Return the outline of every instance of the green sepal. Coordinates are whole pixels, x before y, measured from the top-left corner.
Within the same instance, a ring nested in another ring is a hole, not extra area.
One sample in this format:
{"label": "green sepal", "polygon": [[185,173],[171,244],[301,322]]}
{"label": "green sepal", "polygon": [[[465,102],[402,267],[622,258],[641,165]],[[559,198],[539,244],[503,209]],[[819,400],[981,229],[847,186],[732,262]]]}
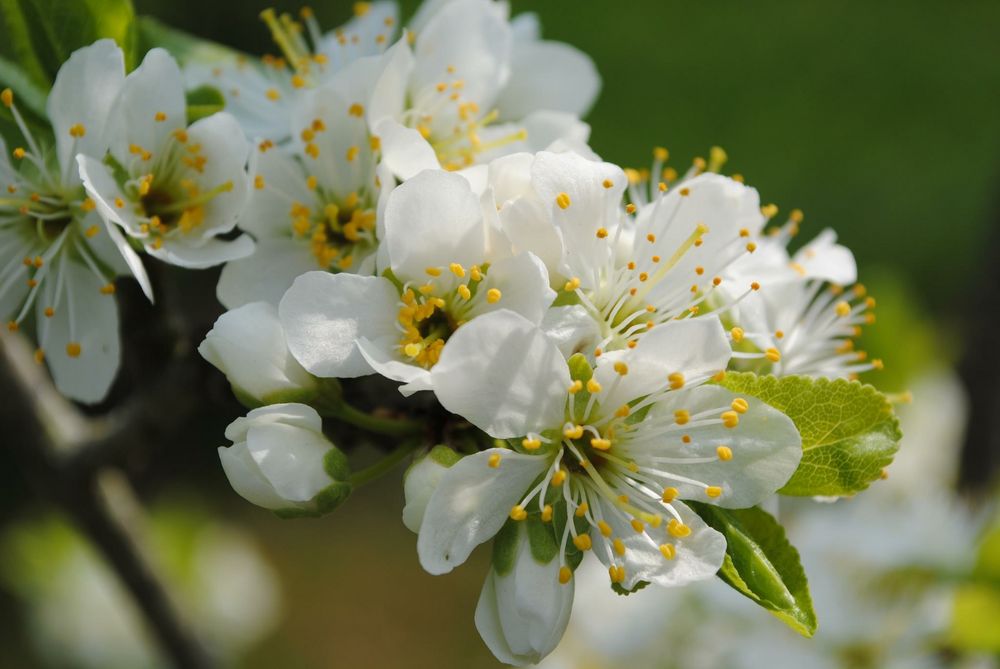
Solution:
{"label": "green sepal", "polygon": [[551,306],[553,307],[564,306],[570,306],[580,304],[580,299],[575,291],[567,291],[563,290],[561,285],[556,291],[557,295]]}
{"label": "green sepal", "polygon": [[351,470],[346,456],[339,448],[333,447],[324,455],[323,462],[324,471],[335,481],[345,481],[349,479],[351,474]]}
{"label": "green sepal", "polygon": [[787,540],[784,529],[772,516],[759,508],[738,509],[725,509],[700,502],[686,501],[688,505],[710,526],[725,536],[727,542],[726,557],[717,575],[734,589],[769,611],[803,636],[812,637],[818,626],[806,579],[797,550]]}
{"label": "green sepal", "polygon": [[492,550],[492,565],[498,575],[503,576],[511,572],[515,564],[520,536],[519,521],[508,519],[498,533],[494,536]]}
{"label": "green sepal", "polygon": [[793,496],[835,496],[852,495],[865,489],[882,475],[883,469],[892,462],[902,436],[891,404],[885,396],[873,387],[856,381],[820,379],[798,376],[781,377],[761,376],[751,373],[727,373],[720,385],[734,392],[755,397],[784,413],[793,421],[802,438],[803,457],[798,468],[779,493]]}
{"label": "green sepal", "polygon": [[429,452],[426,457],[446,468],[449,468],[461,460],[463,456],[452,449],[444,445],[435,445]]}
{"label": "green sepal", "polygon": [[203,85],[188,91],[186,95],[187,113],[187,123],[190,124],[224,110],[225,106],[225,99],[221,91],[211,85]]}
{"label": "green sepal", "polygon": [[549,564],[558,554],[559,545],[554,536],[551,523],[543,523],[538,513],[531,513],[524,521],[533,559],[542,564]]}
{"label": "green sepal", "polygon": [[621,596],[627,596],[641,590],[651,584],[646,581],[640,581],[631,589],[625,589],[620,583],[612,582],[611,585],[611,589],[617,594]]}

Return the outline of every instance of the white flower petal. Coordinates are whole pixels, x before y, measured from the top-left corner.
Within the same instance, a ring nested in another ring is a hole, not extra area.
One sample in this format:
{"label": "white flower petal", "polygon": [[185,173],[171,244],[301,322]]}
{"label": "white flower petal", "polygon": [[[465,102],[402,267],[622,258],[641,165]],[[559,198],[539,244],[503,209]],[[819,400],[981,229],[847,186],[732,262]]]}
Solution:
{"label": "white flower petal", "polygon": [[446,409],[461,416],[496,438],[511,438],[561,425],[570,378],[566,363],[556,347],[534,324],[518,314],[505,309],[478,317],[459,328],[446,345],[439,361],[431,371],[436,396]]}
{"label": "white flower petal", "polygon": [[239,220],[239,227],[255,236],[259,241],[265,238],[286,237],[291,233],[291,210],[294,203],[310,206],[316,205],[316,194],[307,187],[307,177],[301,165],[287,152],[269,148],[262,151],[255,149],[250,154],[250,172],[254,179],[261,177],[264,188],[250,188],[247,205]]}
{"label": "white flower petal", "polygon": [[564,43],[549,41],[531,41],[517,44],[512,53],[511,77],[496,103],[502,119],[519,119],[539,109],[567,112],[579,116],[585,115],[591,107],[600,88],[600,78],[591,58],[576,48]]}
{"label": "white flower petal", "polygon": [[[637,346],[616,356],[602,355],[594,376],[608,392],[601,397],[602,404],[612,409],[666,387],[669,375],[678,372],[683,374],[687,383],[701,381],[725,369],[732,353],[730,344],[717,316],[710,314],[703,317],[669,322],[658,325],[641,337]],[[617,361],[625,362],[629,371],[615,384],[616,372],[614,368]]]}
{"label": "white flower petal", "polygon": [[233,489],[246,500],[258,506],[273,510],[286,508],[292,505],[277,494],[274,488],[261,472],[251,456],[246,442],[240,442],[228,447],[219,447],[218,452],[223,469]]}
{"label": "white flower petal", "polygon": [[386,243],[392,271],[402,280],[424,280],[427,267],[446,268],[452,263],[458,263],[466,267],[484,262],[486,250],[486,231],[482,219],[479,201],[464,178],[441,171],[425,171],[397,187],[389,196],[385,211]]}
{"label": "white flower petal", "polygon": [[[475,547],[493,537],[508,518],[511,509],[526,493],[530,484],[541,475],[549,463],[545,457],[521,454],[505,449],[493,448],[464,458],[446,472],[428,504],[420,530],[417,545],[421,566],[431,574],[445,574],[464,562]],[[493,456],[500,456],[498,466],[493,467],[489,464]]]}
{"label": "white flower petal", "polygon": [[380,138],[382,161],[399,179],[405,180],[410,178],[424,170],[442,168],[432,147],[418,131],[404,126],[394,120],[386,118],[380,121],[375,128],[375,134]]}
{"label": "white flower petal", "polygon": [[677,488],[681,498],[707,502],[730,508],[744,508],[755,505],[770,496],[785,484],[797,468],[802,455],[801,438],[794,424],[787,416],[756,398],[738,395],[718,386],[703,386],[687,391],[671,392],[651,409],[650,416],[670,414],[682,408],[692,414],[713,409],[728,410],[734,399],[742,396],[749,405],[749,410],[739,416],[739,425],[729,429],[720,424],[698,428],[691,433],[692,443],[681,447],[679,438],[661,440],[658,448],[666,455],[671,455],[669,444],[685,457],[715,457],[719,446],[729,447],[732,457],[727,461],[717,459],[707,463],[663,465],[667,471],[722,488],[722,494],[717,498],[708,498],[703,487],[665,479],[663,483]]}
{"label": "white flower petal", "polygon": [[414,64],[413,56],[405,37],[403,37],[382,55],[381,72],[372,91],[367,110],[367,119],[370,127],[375,128],[384,119],[398,118],[405,108],[407,88],[407,83],[412,72]]}
{"label": "white flower petal", "polygon": [[533,197],[521,197],[504,206],[500,212],[500,224],[510,241],[514,252],[528,251],[540,258],[547,267],[553,283],[566,278],[563,272],[562,260],[563,246],[562,237],[550,220],[548,207],[538,199]]}
{"label": "white flower petal", "polygon": [[582,353],[590,358],[596,346],[602,338],[600,326],[590,313],[581,305],[552,307],[548,309],[541,323],[541,327],[544,332],[558,347],[560,351],[567,359],[577,353]]}
{"label": "white flower petal", "polygon": [[330,443],[319,433],[280,423],[252,425],[247,433],[247,446],[250,456],[279,496],[293,502],[309,502],[319,492],[334,482],[324,469],[324,457],[331,447]]}
{"label": "white flower petal", "polygon": [[225,374],[232,385],[250,396],[263,401],[271,394],[283,391],[295,391],[315,387],[315,381],[289,353],[283,330],[279,321],[276,306],[262,302],[253,302],[227,312],[220,316],[197,349],[202,357]]}
{"label": "white flower petal", "polygon": [[371,341],[364,337],[359,337],[356,342],[356,346],[374,371],[390,379],[402,382],[413,388],[408,388],[404,395],[410,395],[418,389],[431,389],[431,376],[429,371],[419,366],[406,363],[392,352],[396,344],[395,338],[387,337],[377,343]]}
{"label": "white flower petal", "polygon": [[230,241],[225,241],[217,239],[209,239],[197,245],[186,244],[183,237],[175,239],[166,239],[162,246],[158,248],[152,244],[147,244],[145,248],[148,254],[170,264],[191,269],[203,269],[227,262],[244,258],[253,253],[254,243],[248,235],[242,235]]}
{"label": "white flower petal", "polygon": [[202,171],[195,178],[204,193],[223,184],[232,184],[228,191],[220,193],[204,204],[204,222],[195,229],[195,235],[205,238],[232,230],[245,208],[250,188],[246,166],[250,147],[242,130],[234,117],[224,112],[220,112],[195,122],[188,128],[189,144],[200,144],[202,155],[207,158]]}
{"label": "white flower petal", "polygon": [[824,280],[841,286],[853,284],[857,279],[857,266],[853,254],[848,248],[836,243],[837,237],[835,232],[830,229],[825,229],[796,253],[793,259],[805,272],[806,277]]}
{"label": "white flower petal", "polygon": [[404,490],[405,504],[402,514],[403,524],[414,533],[419,533],[427,505],[447,470],[462,458],[448,447],[439,445],[413,462],[404,474]]}
{"label": "white flower petal", "polygon": [[[70,185],[78,182],[77,172],[70,164],[78,152],[102,159],[107,148],[106,121],[125,79],[124,57],[120,48],[110,39],[102,39],[91,45],[75,51],[59,70],[47,101],[47,111],[55,137],[59,164],[70,180]],[[84,137],[73,138],[68,131],[76,124],[83,124],[85,131]]]}
{"label": "white flower petal", "polygon": [[[62,293],[57,301],[55,297],[57,280],[51,275],[42,283],[43,293],[37,303],[37,317],[40,345],[45,350],[45,358],[57,388],[65,395],[80,402],[95,403],[104,399],[117,373],[120,362],[119,325],[117,308],[114,296],[101,293],[104,282],[81,262],[66,259],[51,267],[50,271],[56,274],[62,273]],[[79,354],[75,357],[69,355],[67,348],[71,343],[79,345]],[[44,308],[54,306],[54,314],[51,318],[43,316]]]}
{"label": "white flower petal", "polygon": [[531,253],[521,253],[497,261],[491,264],[484,280],[479,288],[480,291],[495,288],[501,291],[502,297],[494,305],[482,300],[475,316],[500,309],[508,309],[521,315],[534,324],[540,323],[548,308],[557,295],[549,286],[548,273],[543,263]]}
{"label": "white flower petal", "polygon": [[250,428],[255,425],[277,423],[292,425],[301,429],[316,432],[322,432],[322,420],[317,411],[310,406],[298,403],[281,403],[269,405],[252,410],[245,416],[235,420],[225,429],[225,437],[234,442],[245,441]]}
{"label": "white flower petal", "polygon": [[519,528],[520,535],[513,570],[501,576],[492,568],[489,573],[476,612],[476,625],[484,640],[497,657],[503,661],[519,665],[538,662],[555,648],[564,634],[572,608],[574,593],[574,583],[560,584],[559,579],[560,560],[554,558],[546,564],[538,563],[532,554],[530,542],[523,528]]}
{"label": "white flower petal", "polygon": [[[127,165],[135,158],[130,152],[130,146],[137,146],[154,154],[164,148],[171,132],[186,125],[186,105],[183,78],[176,62],[164,49],[154,48],[147,53],[141,65],[127,76],[112,109],[108,124],[108,138],[110,151],[121,164]],[[156,121],[157,114],[163,114],[164,121]]]}
{"label": "white flower petal", "polygon": [[374,341],[397,335],[395,324],[399,295],[392,283],[381,277],[364,277],[347,274],[332,274],[317,271],[304,274],[296,280],[280,302],[279,313],[291,352],[306,369],[317,376],[347,378],[361,376],[372,373],[371,368],[355,345],[357,338],[366,337]]}
{"label": "white flower petal", "polygon": [[224,306],[231,309],[256,301],[264,301],[276,306],[297,277],[309,271],[317,269],[317,262],[311,251],[308,241],[288,238],[269,238],[257,242],[252,255],[229,262],[223,267],[217,287],[217,297]]}

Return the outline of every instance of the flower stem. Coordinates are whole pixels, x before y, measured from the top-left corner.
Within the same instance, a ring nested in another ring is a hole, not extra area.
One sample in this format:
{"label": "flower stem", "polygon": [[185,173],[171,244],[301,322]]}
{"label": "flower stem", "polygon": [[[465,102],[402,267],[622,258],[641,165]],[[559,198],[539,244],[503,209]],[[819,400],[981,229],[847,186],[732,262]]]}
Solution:
{"label": "flower stem", "polygon": [[396,465],[419,446],[420,440],[414,439],[406,441],[379,461],[368,467],[352,474],[349,480],[353,488],[357,488],[367,483],[380,477],[391,470]]}
{"label": "flower stem", "polygon": [[403,436],[410,435],[420,432],[424,426],[419,422],[410,420],[378,417],[360,410],[344,402],[339,402],[326,408],[322,415],[327,417],[336,418],[368,431],[379,434],[390,436]]}

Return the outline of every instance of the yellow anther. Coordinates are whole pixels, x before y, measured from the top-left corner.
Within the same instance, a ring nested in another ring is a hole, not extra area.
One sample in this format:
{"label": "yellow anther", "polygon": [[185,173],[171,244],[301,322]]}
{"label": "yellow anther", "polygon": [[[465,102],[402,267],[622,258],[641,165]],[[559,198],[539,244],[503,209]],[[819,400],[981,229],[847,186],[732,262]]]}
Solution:
{"label": "yellow anther", "polygon": [[609,569],[609,573],[612,583],[620,583],[624,582],[625,578],[625,571],[623,566],[612,565]]}
{"label": "yellow anther", "polygon": [[500,290],[496,288],[492,288],[487,291],[487,303],[494,304],[500,300],[502,296],[502,294]]}
{"label": "yellow anther", "polygon": [[616,361],[613,366],[615,372],[622,376],[627,375],[629,370],[628,366],[625,362],[621,361]]}
{"label": "yellow anther", "polygon": [[449,266],[450,271],[457,277],[464,278],[466,274],[464,267],[458,263],[451,263]]}
{"label": "yellow anther", "polygon": [[665,192],[668,188],[667,183],[660,181],[657,186],[659,192]]}
{"label": "yellow anther", "polygon": [[583,389],[583,384],[581,380],[574,380],[568,388],[567,391],[570,394],[575,394]]}
{"label": "yellow anther", "polygon": [[77,342],[69,342],[66,346],[66,352],[68,356],[74,358],[79,357],[82,351],[81,345]]}
{"label": "yellow anther", "polygon": [[759,282],[753,281],[750,286],[751,290],[755,291],[759,291],[760,290],[760,286]]}
{"label": "yellow anther", "polygon": [[629,405],[625,404],[620,407],[616,410],[615,415],[617,417],[623,418],[628,416],[631,412]]}
{"label": "yellow anther", "polygon": [[305,79],[299,74],[294,74],[291,79],[291,83],[294,88],[301,88],[305,87],[306,83]]}
{"label": "yellow anther", "polygon": [[610,537],[613,532],[612,528],[605,520],[601,520],[597,523],[600,533],[605,537]]}
{"label": "yellow anther", "polygon": [[552,476],[551,483],[554,486],[558,486],[562,485],[566,478],[567,474],[565,470],[560,469]]}
{"label": "yellow anther", "polygon": [[559,582],[565,585],[570,581],[572,577],[572,573],[571,569],[567,566],[561,566],[559,572]]}
{"label": "yellow anther", "polygon": [[84,137],[86,133],[86,127],[82,124],[78,123],[73,125],[69,128],[69,135],[75,138],[80,138]]}
{"label": "yellow anther", "polygon": [[670,534],[675,537],[680,538],[686,537],[690,535],[692,531],[690,527],[680,522],[675,519],[671,519],[668,524],[667,529]]}
{"label": "yellow anther", "polygon": [[584,431],[584,427],[577,425],[569,425],[564,428],[563,433],[566,438],[571,439],[578,439],[582,438]]}
{"label": "yellow anther", "polygon": [[686,188],[682,188],[678,191],[681,196],[686,197],[690,195],[690,189],[685,187]]}
{"label": "yellow anther", "polygon": [[668,375],[668,379],[671,389],[676,390],[683,388],[685,383],[685,379],[683,374],[679,372],[675,372]]}
{"label": "yellow anther", "polygon": [[25,149],[21,147],[17,147],[12,152],[14,157],[19,160],[24,158],[26,154]]}
{"label": "yellow anther", "polygon": [[17,332],[19,329],[19,324],[15,321],[12,320],[7,323],[7,328],[9,332]]}
{"label": "yellow anther", "polygon": [[682,409],[674,411],[675,421],[678,425],[683,425],[687,424],[690,420],[690,412],[687,410]]}
{"label": "yellow anther", "polygon": [[726,428],[735,428],[739,423],[739,414],[735,411],[725,411],[719,416],[722,420],[723,424]]}
{"label": "yellow anther", "polygon": [[617,555],[624,557],[626,551],[626,547],[623,541],[619,538],[615,538],[612,542],[613,549]]}
{"label": "yellow anther", "polygon": [[705,490],[706,495],[711,498],[717,498],[721,496],[723,491],[721,487],[717,486],[707,486]]}
{"label": "yellow anther", "polygon": [[674,559],[676,555],[676,550],[674,546],[670,544],[663,544],[658,547],[661,553],[665,559],[670,560]]}
{"label": "yellow anther", "polygon": [[102,286],[101,286],[99,290],[101,294],[108,295],[114,294],[116,289],[114,283],[108,283]]}
{"label": "yellow anther", "polygon": [[669,156],[669,152],[666,148],[662,147],[655,147],[653,151],[653,156],[656,161],[663,162],[667,160]]}
{"label": "yellow anther", "polygon": [[13,103],[13,91],[9,88],[5,88],[0,94],[0,100],[4,106],[8,108],[12,107]]}
{"label": "yellow anther", "polygon": [[265,95],[270,101],[275,101],[279,100],[281,96],[278,90],[273,88],[269,88],[265,93]]}
{"label": "yellow anther", "polygon": [[718,446],[716,450],[717,456],[721,461],[729,461],[732,459],[733,455],[731,448],[724,446]]}
{"label": "yellow anther", "polygon": [[775,338],[779,339],[779,340],[784,338],[785,334],[782,330],[776,330],[774,334]]}
{"label": "yellow anther", "polygon": [[592,542],[590,536],[587,534],[581,534],[573,538],[573,543],[579,550],[583,551],[590,550],[592,546]]}
{"label": "yellow anther", "polygon": [[524,438],[522,441],[522,445],[525,449],[530,451],[537,450],[541,447],[542,443],[539,439],[529,438]]}
{"label": "yellow anther", "polygon": [[610,440],[603,438],[593,438],[590,443],[591,447],[597,450],[604,451],[610,450],[612,443]]}
{"label": "yellow anther", "polygon": [[542,522],[551,522],[553,515],[553,508],[551,504],[546,504],[542,510],[541,514],[541,518]]}
{"label": "yellow anther", "polygon": [[359,146],[351,146],[346,150],[345,157],[348,162],[353,162],[357,157],[360,151]]}
{"label": "yellow anther", "polygon": [[254,184],[255,188],[259,190],[264,189],[265,185],[265,178],[261,175],[256,175],[254,178]]}
{"label": "yellow anther", "polygon": [[746,249],[749,253],[753,253],[756,251],[757,245],[753,242],[751,242],[746,245]]}
{"label": "yellow anther", "polygon": [[630,522],[633,529],[638,533],[643,533],[645,530],[645,525],[639,519],[633,518]]}
{"label": "yellow anther", "polygon": [[564,284],[564,291],[569,292],[575,291],[579,288],[580,284],[580,279],[577,277],[573,277]]}
{"label": "yellow anther", "polygon": [[745,413],[749,410],[749,405],[746,399],[742,398],[735,398],[731,404],[731,408],[738,413]]}
{"label": "yellow anther", "polygon": [[433,277],[439,277],[442,272],[440,268],[434,267],[428,267],[425,269],[425,273]]}
{"label": "yellow anther", "polygon": [[411,358],[416,358],[420,353],[422,349],[421,344],[412,342],[405,345],[403,350],[406,355]]}
{"label": "yellow anther", "polygon": [[592,378],[587,381],[586,387],[589,393],[594,394],[601,392],[602,388],[601,384],[594,378]]}
{"label": "yellow anther", "polygon": [[851,308],[849,303],[845,301],[841,301],[836,304],[835,309],[838,316],[845,317],[849,315],[851,311]]}
{"label": "yellow anther", "polygon": [[604,179],[602,183],[602,185],[605,189],[609,189],[613,187],[614,183],[611,179]]}
{"label": "yellow anther", "polygon": [[92,238],[99,233],[99,229],[98,225],[94,224],[86,229],[84,233],[87,238]]}
{"label": "yellow anther", "polygon": [[43,349],[39,348],[35,350],[33,355],[35,362],[40,365],[44,362],[45,357],[45,353]]}
{"label": "yellow anther", "polygon": [[45,316],[45,317],[50,318],[54,316],[55,312],[53,308],[51,307],[46,307],[43,312]]}
{"label": "yellow anther", "polygon": [[634,214],[637,209],[636,205],[631,203],[628,203],[625,208],[627,213],[630,214]]}
{"label": "yellow anther", "polygon": [[589,510],[589,504],[584,500],[578,507],[575,511],[575,516],[579,518],[584,517]]}
{"label": "yellow anther", "polygon": [[512,520],[519,521],[523,520],[527,517],[527,513],[523,507],[519,505],[515,505],[511,510],[509,515]]}
{"label": "yellow anther", "polygon": [[501,457],[499,453],[494,453],[489,456],[488,461],[488,466],[492,468],[499,468],[501,461]]}
{"label": "yellow anther", "polygon": [[307,155],[314,159],[318,158],[320,151],[317,145],[313,143],[310,143],[305,146],[304,150]]}
{"label": "yellow anther", "polygon": [[743,329],[739,327],[733,327],[730,331],[731,336],[734,343],[739,343],[743,341],[745,333]]}
{"label": "yellow anther", "polygon": [[880,359],[873,359],[871,362],[873,369],[880,370],[884,369],[884,362]]}
{"label": "yellow anther", "polygon": [[560,192],[556,197],[556,203],[561,209],[565,210],[570,206],[571,202],[570,196],[564,192]]}
{"label": "yellow anther", "polygon": [[361,118],[364,114],[364,108],[361,104],[357,103],[353,103],[349,108],[349,114],[356,117]]}
{"label": "yellow anther", "polygon": [[781,361],[781,354],[779,350],[773,347],[771,347],[765,350],[765,357],[770,361],[775,363]]}
{"label": "yellow anther", "polygon": [[124,202],[121,197],[116,197],[114,201],[115,206],[120,209],[125,207],[123,206],[125,206]]}
{"label": "yellow anther", "polygon": [[[171,134],[179,143],[186,143],[189,138],[187,132],[183,129],[176,129]],[[274,145],[268,140],[261,143],[260,148],[261,152],[265,152],[267,149],[272,147]]]}
{"label": "yellow anther", "polygon": [[596,231],[596,237],[600,239],[605,239],[608,235],[608,230],[602,227]]}
{"label": "yellow anther", "polygon": [[318,186],[318,178],[314,175],[309,175],[306,180],[306,185],[309,190],[315,190]]}

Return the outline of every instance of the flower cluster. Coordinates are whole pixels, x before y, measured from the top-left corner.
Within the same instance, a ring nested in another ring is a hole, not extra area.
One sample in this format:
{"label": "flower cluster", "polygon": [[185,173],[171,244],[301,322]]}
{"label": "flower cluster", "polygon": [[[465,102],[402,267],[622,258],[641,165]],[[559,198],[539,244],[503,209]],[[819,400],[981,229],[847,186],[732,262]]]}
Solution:
{"label": "flower cluster", "polygon": [[[158,48],[126,77],[120,50],[108,40],[80,50],[65,64],[48,99],[56,156],[45,153],[22,123],[26,143],[0,166],[9,197],[0,201],[0,304],[14,329],[29,323],[62,391],[78,400],[98,401],[106,394],[119,359],[113,279],[131,273],[153,299],[140,254],[189,269],[223,264],[216,295],[227,309],[198,350],[230,379],[235,395],[253,410],[230,426],[220,457],[233,488],[249,501],[289,517],[327,512],[385,466],[351,473],[347,459],[323,431],[327,418],[399,441],[388,463],[416,454],[406,477],[404,523],[418,535],[418,556],[426,571],[440,575],[461,564],[479,544],[493,540],[493,562],[476,611],[476,625],[493,654],[509,664],[536,662],[555,648],[568,621],[577,566],[591,552],[621,593],[649,585],[678,586],[713,577],[727,558],[727,539],[698,509],[746,509],[770,499],[796,473],[804,444],[793,418],[759,398],[727,388],[726,371],[848,379],[880,365],[852,348],[860,325],[872,321],[874,302],[855,281],[854,257],[827,231],[793,254],[787,249],[803,218],[796,210],[783,225],[770,225],[778,212],[738,177],[723,176],[720,148],[680,172],[669,166],[667,150],[657,147],[649,170],[621,169],[588,149],[589,128],[582,120],[601,84],[591,59],[567,44],[542,40],[533,14],[510,18],[506,3],[483,0],[430,0],[403,26],[392,2],[356,3],[352,21],[324,34],[313,14],[262,14],[281,55],[191,60],[182,67]],[[400,384],[394,415],[366,413],[348,403],[351,379],[376,375]],[[191,120],[185,90],[215,89],[226,110]],[[9,89],[2,102],[19,118]]]}

